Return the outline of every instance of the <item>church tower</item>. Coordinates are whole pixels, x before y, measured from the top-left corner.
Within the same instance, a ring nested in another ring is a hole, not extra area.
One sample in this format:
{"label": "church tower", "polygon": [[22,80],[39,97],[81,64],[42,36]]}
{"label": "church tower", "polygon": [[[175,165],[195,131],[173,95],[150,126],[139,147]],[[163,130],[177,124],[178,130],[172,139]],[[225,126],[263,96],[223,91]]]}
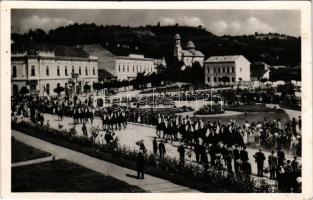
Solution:
{"label": "church tower", "polygon": [[174,37],[175,42],[174,53],[174,57],[175,57],[179,60],[183,59],[182,58],[182,49],[181,45],[180,40],[181,39],[179,34],[176,34]]}

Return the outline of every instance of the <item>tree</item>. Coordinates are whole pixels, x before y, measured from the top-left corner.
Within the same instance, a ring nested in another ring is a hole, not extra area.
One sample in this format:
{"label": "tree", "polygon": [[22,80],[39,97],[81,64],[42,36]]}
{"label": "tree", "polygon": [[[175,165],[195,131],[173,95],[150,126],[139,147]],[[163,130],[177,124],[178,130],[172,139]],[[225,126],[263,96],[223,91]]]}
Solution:
{"label": "tree", "polygon": [[88,91],[89,93],[91,89],[91,86],[87,84],[84,85],[84,90],[87,95]]}
{"label": "tree", "polygon": [[58,86],[58,87],[54,89],[54,92],[58,94],[59,97],[61,93],[62,92],[64,91],[64,87]]}
{"label": "tree", "polygon": [[23,86],[20,91],[20,93],[23,97],[24,95],[29,93],[29,89],[25,86]]}
{"label": "tree", "polygon": [[93,89],[97,91],[97,96],[98,94],[98,90],[104,89],[103,88],[103,84],[102,84],[98,82],[97,82],[93,84]]}

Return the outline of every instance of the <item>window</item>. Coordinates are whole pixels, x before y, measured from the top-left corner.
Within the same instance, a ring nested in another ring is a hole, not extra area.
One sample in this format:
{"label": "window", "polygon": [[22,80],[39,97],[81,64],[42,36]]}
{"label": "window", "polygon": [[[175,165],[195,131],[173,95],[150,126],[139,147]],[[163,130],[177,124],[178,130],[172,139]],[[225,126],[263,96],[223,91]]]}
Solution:
{"label": "window", "polygon": [[210,68],[207,69],[208,73],[210,73]]}
{"label": "window", "polygon": [[14,79],[17,75],[17,70],[16,66],[13,66],[13,75],[12,75]]}
{"label": "window", "polygon": [[127,65],[127,72],[129,72],[129,65]]}
{"label": "window", "polygon": [[57,88],[61,87],[60,86],[60,83],[57,83]]}
{"label": "window", "polygon": [[65,70],[64,73],[65,71],[65,76],[68,76],[68,73],[67,66],[65,66]]}
{"label": "window", "polygon": [[240,68],[240,72],[242,72],[242,68]]}
{"label": "window", "polygon": [[72,66],[72,75],[75,73],[74,66]]}
{"label": "window", "polygon": [[223,66],[223,73],[225,73],[225,68]]}
{"label": "window", "polygon": [[120,72],[121,71],[120,66],[119,64],[118,66],[118,71]]}
{"label": "window", "polygon": [[60,68],[61,67],[57,66],[57,76],[60,76]]}
{"label": "window", "polygon": [[86,65],[85,70],[87,76],[88,74],[88,67]]}
{"label": "window", "polygon": [[230,70],[228,66],[227,71],[227,73],[230,73]]}
{"label": "window", "polygon": [[123,64],[123,73],[125,70],[125,66]]}
{"label": "window", "polygon": [[93,75],[95,75],[95,67],[93,67]]}
{"label": "window", "polygon": [[49,76],[49,66],[46,66],[46,76]]}
{"label": "window", "polygon": [[31,76],[35,76],[35,66],[33,64],[31,67]]}
{"label": "window", "polygon": [[209,78],[208,76],[207,81],[210,82],[210,77]]}
{"label": "window", "polygon": [[133,73],[135,70],[135,66],[133,64]]}
{"label": "window", "polygon": [[232,68],[232,73],[236,72],[235,71],[235,68],[233,66]]}
{"label": "window", "polygon": [[214,69],[214,73],[216,73],[216,68],[212,68]]}
{"label": "window", "polygon": [[232,77],[231,81],[232,79],[232,82],[235,82],[235,77]]}
{"label": "window", "polygon": [[79,75],[81,75],[81,66],[79,66]]}
{"label": "window", "polygon": [[217,82],[217,78],[215,76],[214,78],[214,82]]}
{"label": "window", "polygon": [[218,73],[222,72],[221,71],[219,67],[218,69]]}

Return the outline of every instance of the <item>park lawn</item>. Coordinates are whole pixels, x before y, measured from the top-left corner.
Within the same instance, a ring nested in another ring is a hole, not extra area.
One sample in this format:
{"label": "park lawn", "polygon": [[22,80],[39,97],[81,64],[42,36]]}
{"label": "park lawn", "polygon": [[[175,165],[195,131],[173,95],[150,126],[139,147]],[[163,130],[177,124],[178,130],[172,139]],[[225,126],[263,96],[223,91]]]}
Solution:
{"label": "park lawn", "polygon": [[[229,120],[235,120],[235,123],[239,125],[243,125],[244,124],[246,120],[250,123],[254,122],[257,123],[258,121],[263,122],[264,120],[265,119],[269,121],[271,121],[279,119],[283,125],[284,124],[290,120],[288,114],[283,110],[277,110],[274,112],[245,112],[247,113],[240,115],[229,116],[225,116],[205,117],[206,116],[201,117],[201,118],[204,123],[207,123],[209,121],[216,121],[220,120],[223,124],[223,122],[228,123]],[[201,116],[196,116],[199,117]]]}
{"label": "park lawn", "polygon": [[51,156],[51,154],[32,147],[16,140],[12,138],[11,143],[11,151],[12,163],[14,163],[22,161],[31,160],[46,157]]}
{"label": "park lawn", "polygon": [[266,105],[264,104],[253,104],[251,105],[241,105],[225,106],[225,110],[235,111],[242,112],[276,112],[278,109],[266,107]]}
{"label": "park lawn", "polygon": [[109,176],[106,176],[66,160],[55,160],[57,161],[52,161],[35,164],[16,167],[12,167],[12,180],[11,184],[12,192],[146,192],[139,187],[133,186]]}

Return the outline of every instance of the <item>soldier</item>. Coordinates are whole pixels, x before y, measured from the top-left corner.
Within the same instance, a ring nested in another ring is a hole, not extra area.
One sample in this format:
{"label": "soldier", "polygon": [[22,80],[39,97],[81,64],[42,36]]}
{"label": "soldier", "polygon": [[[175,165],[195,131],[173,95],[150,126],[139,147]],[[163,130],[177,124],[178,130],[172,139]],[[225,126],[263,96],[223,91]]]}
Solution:
{"label": "soldier", "polygon": [[259,148],[259,152],[255,153],[256,154],[252,157],[254,157],[257,164],[258,173],[257,173],[259,177],[263,177],[263,171],[265,156],[263,152],[262,153],[262,148]]}
{"label": "soldier", "polygon": [[268,161],[270,172],[270,179],[276,179],[276,172],[278,169],[278,158],[274,155],[274,151],[271,151],[271,155],[268,156]]}

